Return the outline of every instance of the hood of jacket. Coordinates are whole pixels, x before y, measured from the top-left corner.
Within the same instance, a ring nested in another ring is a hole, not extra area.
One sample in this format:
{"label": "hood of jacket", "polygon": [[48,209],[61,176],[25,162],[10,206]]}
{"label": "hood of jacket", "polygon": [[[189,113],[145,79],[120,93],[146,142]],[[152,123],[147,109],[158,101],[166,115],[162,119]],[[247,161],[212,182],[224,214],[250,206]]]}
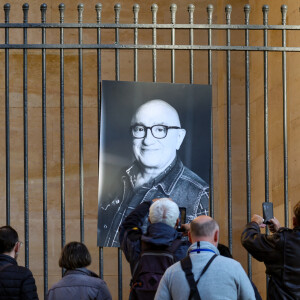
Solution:
{"label": "hood of jacket", "polygon": [[176,229],[166,224],[162,223],[153,223],[155,224],[150,224],[147,229],[147,233],[141,237],[141,240],[145,242],[153,244],[156,246],[170,246],[174,240],[181,237],[182,233],[176,231]]}

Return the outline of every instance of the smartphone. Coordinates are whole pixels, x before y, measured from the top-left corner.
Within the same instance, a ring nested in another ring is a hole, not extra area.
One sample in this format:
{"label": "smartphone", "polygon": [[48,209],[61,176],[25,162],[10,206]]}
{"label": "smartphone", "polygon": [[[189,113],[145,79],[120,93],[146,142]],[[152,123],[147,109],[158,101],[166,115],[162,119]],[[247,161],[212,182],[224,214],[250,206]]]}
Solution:
{"label": "smartphone", "polygon": [[184,231],[184,230],[181,226],[181,224],[185,224],[186,222],[186,208],[184,207],[179,207],[180,215],[180,219],[179,223],[177,227],[177,231]]}
{"label": "smartphone", "polygon": [[272,224],[268,221],[273,218],[274,218],[273,211],[273,203],[269,202],[263,202],[262,204],[263,212],[264,224]]}

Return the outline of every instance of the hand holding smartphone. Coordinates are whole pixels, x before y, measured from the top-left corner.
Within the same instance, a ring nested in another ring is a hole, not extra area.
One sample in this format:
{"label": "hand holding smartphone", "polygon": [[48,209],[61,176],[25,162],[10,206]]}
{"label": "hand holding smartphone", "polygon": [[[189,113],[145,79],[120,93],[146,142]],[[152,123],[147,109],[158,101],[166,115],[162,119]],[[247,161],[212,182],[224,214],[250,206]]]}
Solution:
{"label": "hand holding smartphone", "polygon": [[273,224],[269,220],[274,218],[273,211],[273,203],[269,202],[263,202],[262,205],[263,211],[263,215],[264,221],[263,223],[268,225]]}

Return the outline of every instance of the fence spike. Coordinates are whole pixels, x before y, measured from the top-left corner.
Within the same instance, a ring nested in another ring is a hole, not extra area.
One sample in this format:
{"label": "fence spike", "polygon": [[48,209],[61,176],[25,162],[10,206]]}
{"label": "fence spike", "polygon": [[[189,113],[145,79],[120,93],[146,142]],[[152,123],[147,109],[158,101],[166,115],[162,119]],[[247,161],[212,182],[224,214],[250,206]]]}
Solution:
{"label": "fence spike", "polygon": [[4,7],[5,17],[5,23],[9,23],[9,19],[10,5],[11,4],[8,3],[4,4],[3,9]]}
{"label": "fence spike", "polygon": [[208,24],[211,25],[212,23],[212,18],[213,10],[214,8],[212,4],[209,4],[207,7],[208,20]]}
{"label": "fence spike", "polygon": [[102,5],[101,3],[97,3],[95,6],[95,8],[97,15],[97,23],[101,23],[101,19]]}
{"label": "fence spike", "polygon": [[188,5],[188,9],[187,9],[189,13],[189,23],[192,24],[193,24],[194,20],[194,16],[195,6],[196,5],[190,4]]}
{"label": "fence spike", "polygon": [[175,24],[176,22],[176,17],[177,5],[173,3],[173,4],[170,5],[171,19],[171,24]]}
{"label": "fence spike", "polygon": [[226,24],[229,25],[231,24],[231,17],[232,7],[231,5],[227,5],[225,6],[226,20]]}
{"label": "fence spike", "polygon": [[120,15],[121,5],[122,4],[119,3],[115,4],[114,8],[115,14],[115,23],[117,24],[119,23]]}
{"label": "fence spike", "polygon": [[65,5],[66,4],[63,3],[59,4],[58,9],[59,7],[60,17],[60,23],[64,23],[64,15]]}
{"label": "fence spike", "polygon": [[27,3],[23,4],[22,8],[23,10],[23,22],[26,23],[28,22],[28,15],[29,5],[30,4]]}
{"label": "fence spike", "polygon": [[137,24],[138,22],[138,15],[140,8],[139,4],[134,4],[133,6],[134,20],[134,24]]}
{"label": "fence spike", "polygon": [[245,24],[248,25],[249,25],[249,19],[251,8],[249,4],[247,4],[244,6],[245,18]]}
{"label": "fence spike", "polygon": [[44,23],[46,22],[46,16],[47,4],[43,3],[43,5],[42,3],[40,7],[41,13],[41,22]]}
{"label": "fence spike", "polygon": [[281,6],[282,20],[282,25],[286,25],[286,21],[287,11],[288,8],[287,5],[283,5]]}
{"label": "fence spike", "polygon": [[263,5],[262,9],[263,13],[263,24],[266,25],[268,24],[268,18],[269,6],[267,5]]}
{"label": "fence spike", "polygon": [[79,3],[77,7],[78,13],[78,23],[82,23],[83,19],[84,4],[80,3],[80,5]]}
{"label": "fence spike", "polygon": [[156,24],[157,20],[157,16],[158,6],[157,4],[153,4],[151,5],[152,17],[152,23],[155,24]]}

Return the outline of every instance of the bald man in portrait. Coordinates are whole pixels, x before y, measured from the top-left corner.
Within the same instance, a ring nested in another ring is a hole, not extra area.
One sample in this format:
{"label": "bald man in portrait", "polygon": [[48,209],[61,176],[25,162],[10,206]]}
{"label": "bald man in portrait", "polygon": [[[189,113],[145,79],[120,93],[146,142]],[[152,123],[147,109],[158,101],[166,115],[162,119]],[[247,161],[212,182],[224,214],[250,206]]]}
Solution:
{"label": "bald man in portrait", "polygon": [[162,100],[155,99],[147,102],[140,106],[136,111],[131,120],[130,132],[132,139],[132,145],[134,161],[132,165],[124,170],[120,176],[120,180],[115,182],[116,186],[111,192],[110,196],[104,201],[100,203],[99,214],[100,246],[111,247],[119,247],[118,234],[118,229],[125,218],[140,202],[150,201],[156,198],[162,198],[167,197],[172,199],[181,207],[186,207],[186,221],[189,222],[199,215],[207,215],[209,203],[209,187],[207,183],[189,169],[183,165],[177,153],[185,137],[186,131],[181,125],[178,113],[171,105]]}

